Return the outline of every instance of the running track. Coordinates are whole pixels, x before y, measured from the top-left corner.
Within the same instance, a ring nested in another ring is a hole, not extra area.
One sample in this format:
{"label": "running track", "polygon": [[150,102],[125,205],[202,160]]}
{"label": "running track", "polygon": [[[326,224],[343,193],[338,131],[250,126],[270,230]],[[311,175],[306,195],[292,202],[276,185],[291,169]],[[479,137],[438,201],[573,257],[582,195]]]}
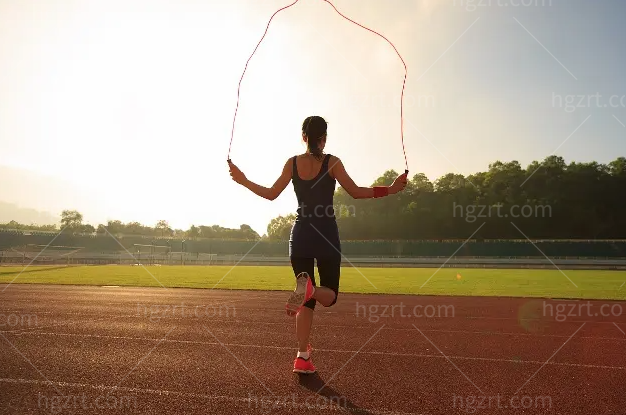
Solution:
{"label": "running track", "polygon": [[[65,413],[226,414],[444,414],[469,413],[492,414],[626,414],[626,302],[593,302],[592,312],[605,304],[622,306],[621,316],[589,317],[588,309],[560,322],[542,313],[542,300],[498,298],[358,295],[341,294],[337,306],[316,312],[312,354],[320,376],[297,376],[290,372],[295,351],[293,322],[283,311],[284,292],[24,285],[14,284],[0,296],[0,411],[13,414]],[[418,317],[413,313],[416,305],[448,306],[448,316]],[[474,399],[476,412],[466,405]]]}

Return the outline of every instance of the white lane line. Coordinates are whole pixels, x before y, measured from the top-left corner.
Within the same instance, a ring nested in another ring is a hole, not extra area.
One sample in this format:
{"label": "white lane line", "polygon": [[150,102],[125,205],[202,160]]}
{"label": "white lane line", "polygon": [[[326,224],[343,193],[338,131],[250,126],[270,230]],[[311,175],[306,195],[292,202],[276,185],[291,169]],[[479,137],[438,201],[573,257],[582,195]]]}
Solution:
{"label": "white lane line", "polygon": [[[469,334],[475,334],[489,336],[513,336],[559,338],[565,338],[570,337],[567,335],[534,333],[524,332],[508,332],[504,331],[500,332],[488,331],[466,330],[438,329],[423,329],[424,332]],[[251,321],[245,320],[223,320],[223,324],[236,325],[240,325],[244,324],[257,326],[262,325],[279,326],[289,328],[293,327],[293,322],[289,321],[283,322]],[[53,327],[68,325],[72,323],[79,323],[79,321],[73,321],[73,322],[22,329],[10,330],[0,330],[0,333],[5,333],[17,335],[28,334],[37,330]],[[626,341],[626,339],[619,337],[593,336],[578,336],[579,339],[609,340]],[[350,325],[339,325],[333,324],[332,329],[341,328],[370,330],[372,325],[364,325],[360,326]],[[406,332],[411,332],[415,329],[403,327],[393,327],[385,326],[383,330]],[[568,323],[584,323],[617,324],[613,322],[581,321],[572,321]],[[142,316],[132,315],[116,315],[110,317],[112,318],[137,318]],[[160,317],[160,320],[169,320],[176,321],[183,320],[185,317]],[[43,334],[50,335],[63,333],[42,332],[37,334]],[[95,320],[89,320],[89,322],[105,320],[106,318]],[[317,329],[332,328],[321,326]],[[201,317],[197,319],[200,321]],[[67,333],[68,335],[73,333]]]}
{"label": "white lane line", "polygon": [[[152,338],[121,336],[110,336],[81,334],[59,333],[31,333],[34,335],[43,335],[73,337],[112,339],[157,342],[162,339],[156,338]],[[543,365],[544,361],[523,360],[494,358],[459,356],[447,356],[451,359],[515,363],[536,364]],[[379,351],[360,351],[359,354],[389,356],[403,357],[438,358],[443,358],[441,355],[412,353],[385,352]],[[548,365],[605,369],[626,370],[626,367],[619,366],[599,365],[561,362],[549,362]],[[293,346],[282,346],[264,345],[233,343],[221,343],[224,345],[231,347],[282,350],[293,350]],[[185,344],[192,344],[223,347],[220,343],[216,342],[187,340],[167,339],[162,343]],[[355,354],[357,350],[326,349],[320,348],[316,348],[316,352],[343,353]]]}

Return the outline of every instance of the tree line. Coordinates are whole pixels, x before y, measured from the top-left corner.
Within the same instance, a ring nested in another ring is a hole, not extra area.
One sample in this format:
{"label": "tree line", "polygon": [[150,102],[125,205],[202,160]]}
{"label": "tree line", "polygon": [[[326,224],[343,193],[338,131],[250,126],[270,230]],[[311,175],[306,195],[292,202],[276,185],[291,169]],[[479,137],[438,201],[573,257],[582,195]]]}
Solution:
{"label": "tree line", "polygon": [[153,227],[144,225],[138,222],[132,222],[124,223],[118,220],[110,220],[105,224],[100,224],[96,227],[83,222],[83,215],[75,210],[65,210],[61,213],[60,226],[54,225],[46,225],[40,226],[33,224],[27,225],[12,221],[0,225],[0,229],[55,232],[61,231],[76,234],[115,235],[113,236],[126,235],[191,239],[205,238],[218,239],[249,240],[258,240],[262,237],[248,225],[244,224],[238,229],[225,228],[217,225],[207,226],[202,225],[198,226],[192,225],[188,230],[173,229],[166,220],[159,220]]}
{"label": "tree line", "polygon": [[[466,239],[470,237],[479,239],[626,239],[626,158],[620,157],[607,164],[594,162],[582,163],[572,162],[568,164],[560,156],[549,156],[541,162],[534,161],[524,169],[518,161],[503,162],[497,161],[489,165],[488,170],[467,176],[449,173],[432,182],[422,173],[413,175],[404,192],[378,200],[366,199],[354,200],[340,187],[335,194],[335,212],[341,236],[343,240],[413,240]],[[268,227],[268,238],[278,240],[287,240],[295,215],[273,218]],[[372,185],[390,185],[398,174],[391,169],[378,178]]]}
{"label": "tree line", "polygon": [[[497,161],[489,165],[488,170],[467,176],[451,172],[432,182],[422,173],[413,174],[404,192],[377,200],[368,199],[354,200],[340,187],[335,193],[335,211],[342,240],[405,240],[478,239],[626,239],[626,158],[620,157],[607,164],[594,162],[566,164],[561,156],[549,156],[541,162],[534,161],[524,169],[518,161],[505,162]],[[258,240],[262,237],[248,225],[241,225],[238,230],[216,226],[192,226],[187,230],[173,229],[166,220],[159,221],[152,227],[136,222],[123,223],[116,219],[96,227],[84,223],[82,214],[74,210],[66,210],[61,213],[60,228],[54,225],[37,226],[20,224],[14,221],[0,225],[0,229],[14,229],[52,231],[64,229],[70,232],[89,234],[138,235],[156,237]],[[268,225],[266,238],[273,240],[287,240],[296,216],[292,214],[273,218]],[[399,173],[389,169],[371,185],[390,185]]]}

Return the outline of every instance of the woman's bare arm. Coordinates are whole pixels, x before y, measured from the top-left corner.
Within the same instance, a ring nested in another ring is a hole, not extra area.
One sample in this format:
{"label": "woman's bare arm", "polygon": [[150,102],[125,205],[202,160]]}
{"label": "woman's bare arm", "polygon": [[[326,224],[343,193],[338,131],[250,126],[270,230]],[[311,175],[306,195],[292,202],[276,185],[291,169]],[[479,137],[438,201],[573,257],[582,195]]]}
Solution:
{"label": "woman's bare arm", "polygon": [[[374,187],[361,187],[355,184],[355,183],[346,171],[340,159],[333,156],[329,162],[331,166],[330,173],[339,183],[350,196],[356,199],[374,198]],[[407,180],[407,173],[398,176],[392,185],[388,187],[389,195],[395,194],[401,191],[405,188]]]}
{"label": "woman's bare arm", "polygon": [[274,200],[282,193],[289,183],[292,175],[291,168],[291,160],[288,160],[285,165],[281,174],[272,187],[268,188],[257,184],[247,179],[245,175],[239,168],[229,161],[230,174],[234,181],[242,185],[257,195],[269,200]]}

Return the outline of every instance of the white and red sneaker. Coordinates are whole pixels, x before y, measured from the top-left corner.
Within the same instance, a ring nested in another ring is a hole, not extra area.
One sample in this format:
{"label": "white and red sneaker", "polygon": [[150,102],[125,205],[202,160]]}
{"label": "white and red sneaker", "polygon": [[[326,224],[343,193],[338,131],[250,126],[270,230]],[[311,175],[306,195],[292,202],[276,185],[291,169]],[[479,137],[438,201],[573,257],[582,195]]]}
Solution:
{"label": "white and red sneaker", "polygon": [[293,371],[294,373],[311,374],[315,373],[316,369],[311,360],[310,354],[308,360],[301,357],[297,357],[294,361],[294,366]]}
{"label": "white and red sneaker", "polygon": [[315,288],[310,277],[307,272],[301,272],[296,278],[296,287],[294,291],[289,297],[285,306],[287,314],[290,316],[295,316],[301,310],[305,303],[311,299],[314,293]]}

